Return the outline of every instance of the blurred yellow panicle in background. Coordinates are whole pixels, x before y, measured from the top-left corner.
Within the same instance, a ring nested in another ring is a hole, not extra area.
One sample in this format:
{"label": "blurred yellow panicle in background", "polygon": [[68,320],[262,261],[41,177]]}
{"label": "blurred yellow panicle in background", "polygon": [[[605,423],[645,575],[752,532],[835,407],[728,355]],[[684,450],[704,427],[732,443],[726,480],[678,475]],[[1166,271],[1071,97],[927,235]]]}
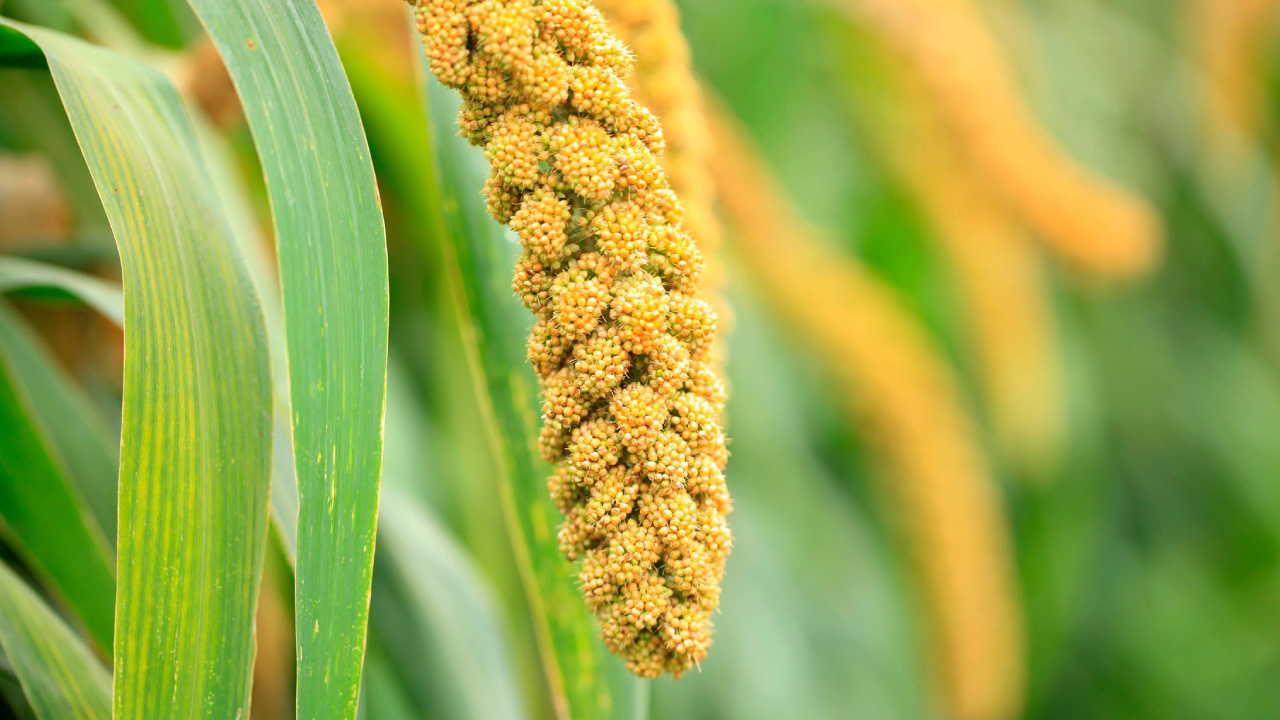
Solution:
{"label": "blurred yellow panicle in background", "polygon": [[937,640],[936,656],[947,715],[958,720],[1006,720],[1017,716],[1022,706],[1024,677],[1023,621],[1013,564],[1011,541],[998,494],[951,374],[923,331],[889,290],[853,262],[826,248],[792,209],[734,123],[721,113],[711,115],[716,146],[712,170],[732,231],[728,236],[763,291],[772,297],[788,318],[820,350],[848,403],[873,434],[888,469],[884,481],[899,508],[906,542],[913,551]]}
{"label": "blurred yellow panicle in background", "polygon": [[903,144],[902,170],[933,225],[957,277],[967,311],[969,329],[987,409],[1002,451],[1032,478],[1044,478],[1060,464],[1066,449],[1067,418],[1056,320],[1048,296],[1048,283],[1040,256],[1025,230],[957,165],[944,144],[929,142],[939,138],[918,136]]}
{"label": "blurred yellow panicle in background", "polygon": [[1243,150],[1242,144],[1257,137],[1265,117],[1266,88],[1259,70],[1272,35],[1280,6],[1273,0],[1196,0],[1190,4],[1189,24],[1206,80],[1202,88],[1202,109],[1203,137],[1208,154],[1219,162],[1239,164]]}
{"label": "blurred yellow panicle in background", "polygon": [[970,0],[840,0],[841,6],[874,29],[924,83],[942,120],[978,177],[1058,254],[1080,267],[1105,276],[1133,276],[1150,270],[1161,254],[1163,232],[1160,217],[1145,200],[1075,163],[1036,121],[1018,91],[1014,74],[976,5]]}
{"label": "blurred yellow panicle in background", "polygon": [[967,342],[976,364],[987,411],[1002,453],[1022,471],[1018,476],[1034,479],[1049,478],[1062,462],[1067,446],[1067,411],[1056,320],[1049,296],[1049,283],[1039,248],[1016,216],[998,200],[965,161],[953,137],[947,134],[926,91],[910,72],[894,65],[888,54],[865,47],[878,61],[876,87],[857,87],[862,118],[878,152],[913,195],[933,227],[934,235],[958,282],[967,321]]}

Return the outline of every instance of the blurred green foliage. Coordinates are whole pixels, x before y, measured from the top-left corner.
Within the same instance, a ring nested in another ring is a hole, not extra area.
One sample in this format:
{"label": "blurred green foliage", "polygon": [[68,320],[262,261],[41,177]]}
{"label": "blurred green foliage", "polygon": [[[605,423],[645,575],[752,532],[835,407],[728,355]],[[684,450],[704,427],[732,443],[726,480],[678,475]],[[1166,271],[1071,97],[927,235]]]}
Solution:
{"label": "blurred green foliage", "polygon": [[[1274,23],[1262,29],[1265,51],[1251,70],[1264,98],[1239,162],[1228,162],[1203,141],[1206,71],[1199,60],[1193,0],[985,0],[981,4],[1013,62],[1037,117],[1076,160],[1150,197],[1165,221],[1168,248],[1160,268],[1146,279],[1108,286],[1056,264],[1049,274],[1068,397],[1070,452],[1050,477],[1026,478],[1018,467],[999,465],[996,473],[1015,540],[1030,663],[1025,718],[1246,719],[1280,717],[1280,427],[1280,189],[1276,182],[1280,72]],[[391,327],[384,478],[399,504],[380,528],[362,703],[366,718],[552,716],[556,692],[546,680],[536,626],[500,500],[503,460],[494,456],[465,330],[474,331],[449,278],[450,250],[426,169],[435,161],[415,63],[392,52],[404,38],[376,40],[384,27],[349,9],[328,15],[365,127],[378,179],[390,257]],[[782,315],[736,269],[730,256],[735,327],[727,347],[735,549],[729,561],[713,650],[698,672],[641,686],[654,718],[819,718],[920,719],[940,717],[929,632],[912,567],[873,476],[880,472],[875,448],[829,390],[831,380]],[[848,78],[865,32],[832,4],[788,0],[683,0],[680,5],[698,72],[751,132],[788,194],[831,241],[893,286],[959,373],[968,402],[986,422],[953,273],[922,210],[883,159],[862,121],[869,101]],[[0,69],[0,142],[5,152],[46,156],[72,209],[74,247],[101,248],[106,226],[45,71]],[[119,0],[141,39],[192,54],[202,41],[183,4]],[[259,165],[242,126],[218,128],[234,154],[236,178],[263,227],[269,226]],[[112,426],[119,415],[118,387],[93,357],[76,355],[66,362]],[[0,10],[17,18],[94,36],[83,17],[57,3],[9,0]],[[3,253],[43,256],[48,238],[4,238]],[[57,333],[40,323],[48,298],[15,299],[48,339]],[[620,692],[609,712],[633,718],[637,700]],[[1000,458],[985,423],[979,430],[989,457]],[[93,268],[108,276],[118,271],[109,260]]]}

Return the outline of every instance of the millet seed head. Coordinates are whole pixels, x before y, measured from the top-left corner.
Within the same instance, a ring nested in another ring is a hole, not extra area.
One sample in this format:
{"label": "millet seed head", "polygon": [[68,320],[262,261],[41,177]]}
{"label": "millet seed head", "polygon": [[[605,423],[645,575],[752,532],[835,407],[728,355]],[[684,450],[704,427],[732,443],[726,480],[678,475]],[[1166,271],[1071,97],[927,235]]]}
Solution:
{"label": "millet seed head", "polygon": [[682,225],[684,215],[662,165],[666,145],[658,119],[633,98],[627,84],[634,58],[585,0],[415,0],[416,18],[433,74],[464,97],[458,125],[465,139],[482,148],[492,170],[484,191],[491,214],[518,234],[523,252],[515,267],[512,289],[538,318],[529,335],[528,356],[542,383],[541,455],[557,465],[547,488],[565,517],[557,538],[565,557],[582,562],[578,577],[585,600],[598,619],[605,644],[640,675],[681,674],[700,663],[710,645],[710,613],[715,608],[730,542],[725,516],[731,506],[723,474],[728,447],[716,421],[726,398],[709,356],[716,332],[716,315],[697,295],[703,260]]}

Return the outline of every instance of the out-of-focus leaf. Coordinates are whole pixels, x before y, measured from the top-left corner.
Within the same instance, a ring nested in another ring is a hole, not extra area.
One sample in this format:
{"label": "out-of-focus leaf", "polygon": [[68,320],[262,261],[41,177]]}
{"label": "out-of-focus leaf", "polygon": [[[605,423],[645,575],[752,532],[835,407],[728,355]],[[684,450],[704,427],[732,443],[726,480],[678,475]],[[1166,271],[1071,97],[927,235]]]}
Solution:
{"label": "out-of-focus leaf", "polygon": [[50,441],[64,463],[85,502],[94,515],[108,545],[114,547],[116,535],[118,440],[114,438],[100,412],[86,394],[60,367],[58,362],[26,328],[5,313],[0,326],[0,346],[14,370],[16,381],[31,399],[32,406]]}
{"label": "out-of-focus leaf", "polygon": [[106,671],[55,614],[6,566],[0,563],[0,644],[19,679],[26,697],[40,720],[111,720],[111,679]]}
{"label": "out-of-focus leaf", "polygon": [[60,2],[52,2],[48,0],[9,0],[0,4],[4,9],[4,14],[17,20],[67,32],[74,30],[72,19],[65,6]]}
{"label": "out-of-focus leaf", "polygon": [[523,718],[518,687],[503,628],[492,597],[464,553],[428,512],[390,485],[384,489],[384,501],[379,524],[379,563],[375,573],[374,627],[422,716],[504,720]]}
{"label": "out-of-focus leaf", "polygon": [[[8,539],[43,578],[53,585],[103,648],[111,647],[115,588],[114,559],[102,528],[82,500],[70,469],[44,420],[44,413],[55,408],[37,406],[50,398],[44,393],[56,380],[26,386],[20,368],[30,371],[34,340],[22,326],[20,318],[4,304],[0,303],[0,447],[0,515],[8,531]],[[91,461],[76,465],[77,470],[98,471]],[[113,474],[114,468],[108,456],[106,469]]]}
{"label": "out-of-focus leaf", "polygon": [[5,67],[32,68],[42,68],[46,66],[46,61],[36,45],[23,36],[19,35],[6,35],[0,38],[0,61]]}
{"label": "out-of-focus leaf", "polygon": [[205,174],[191,128],[175,90],[159,72],[124,57],[50,31],[7,23],[5,32],[22,32],[41,46],[115,232],[124,277],[126,349],[120,476],[114,703],[115,717],[246,717],[254,649],[253,621],[266,537],[271,443],[271,402],[268,351],[259,303]]}
{"label": "out-of-focus leaf", "polygon": [[189,10],[179,0],[111,0],[111,2],[148,41],[171,48],[181,48],[194,29]]}
{"label": "out-of-focus leaf", "polygon": [[[48,158],[58,177],[59,183],[74,217],[78,236],[87,239],[96,247],[115,253],[110,238],[110,229],[93,181],[62,106],[56,89],[47,74],[0,68],[0,86],[3,90],[3,101],[0,105],[0,115],[12,129],[16,139],[24,150],[39,152]],[[0,63],[6,68],[35,66],[34,59],[39,58],[38,67],[44,67],[46,63],[37,46],[19,33],[0,33]],[[34,0],[44,4],[48,0]]]}
{"label": "out-of-focus leaf", "polygon": [[284,310],[291,398],[294,459],[299,498],[295,593],[298,651],[298,716],[318,719],[355,717],[372,571],[381,462],[387,350],[388,297],[385,234],[366,138],[346,79],[317,7],[309,2],[283,5],[262,0],[192,0],[192,5],[216,45],[237,88],[262,164],[275,225]]}
{"label": "out-of-focus leaf", "polygon": [[595,627],[573,582],[574,569],[559,553],[555,532],[561,518],[544,487],[549,469],[536,452],[538,409],[536,376],[525,360],[524,338],[532,319],[510,289],[510,277],[519,245],[486,214],[480,195],[484,175],[483,158],[459,137],[456,126],[457,98],[431,78],[426,81],[433,146],[439,173],[435,183],[439,195],[430,199],[444,208],[445,227],[438,228],[452,255],[448,271],[463,319],[474,376],[480,384],[476,393],[488,426],[490,445],[501,469],[499,493],[540,646],[555,709],[559,717],[590,718],[607,716],[613,704],[604,669],[607,654],[595,638]]}
{"label": "out-of-focus leaf", "polygon": [[[0,327],[0,338],[22,384],[33,399],[33,405],[85,500],[109,543],[114,547],[116,528],[118,441],[113,438],[99,411],[74,381],[59,369],[58,362],[17,324],[3,323]],[[14,258],[0,257],[0,290],[22,287],[57,287],[91,306],[118,325],[123,326],[124,300],[120,287],[109,282],[54,266]]]}
{"label": "out-of-focus leaf", "polygon": [[[1275,641],[1256,629],[1268,622],[1277,603],[1274,589],[1250,597],[1214,580],[1214,569],[1178,552],[1171,543],[1154,552],[1121,552],[1116,559],[1124,572],[1106,630],[1117,650],[1116,667],[1107,668],[1104,674],[1122,679],[1127,665],[1135,676],[1132,700],[1145,706],[1155,718],[1268,718],[1280,714],[1280,692],[1271,679],[1271,670],[1280,659]],[[1099,717],[1099,713],[1085,712],[1079,717]]]}
{"label": "out-of-focus leaf", "polygon": [[67,270],[56,266],[20,258],[0,256],[0,293],[25,288],[57,288],[85,302],[118,326],[124,326],[124,297],[120,287],[95,277]]}
{"label": "out-of-focus leaf", "polygon": [[22,689],[21,683],[7,657],[2,657],[0,661],[0,694],[12,712],[13,720],[38,720],[34,710]]}
{"label": "out-of-focus leaf", "polygon": [[375,646],[371,645],[365,661],[364,682],[361,697],[364,720],[418,720],[419,716],[414,714],[404,690],[399,684],[387,661]]}

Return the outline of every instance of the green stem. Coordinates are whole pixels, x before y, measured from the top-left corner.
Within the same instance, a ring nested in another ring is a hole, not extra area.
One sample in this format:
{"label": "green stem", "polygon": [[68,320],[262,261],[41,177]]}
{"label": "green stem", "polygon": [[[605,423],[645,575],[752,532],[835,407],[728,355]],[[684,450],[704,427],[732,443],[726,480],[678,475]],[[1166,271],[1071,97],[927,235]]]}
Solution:
{"label": "green stem", "polygon": [[634,720],[647,720],[650,716],[650,705],[652,681],[645,678],[635,677],[634,710]]}

